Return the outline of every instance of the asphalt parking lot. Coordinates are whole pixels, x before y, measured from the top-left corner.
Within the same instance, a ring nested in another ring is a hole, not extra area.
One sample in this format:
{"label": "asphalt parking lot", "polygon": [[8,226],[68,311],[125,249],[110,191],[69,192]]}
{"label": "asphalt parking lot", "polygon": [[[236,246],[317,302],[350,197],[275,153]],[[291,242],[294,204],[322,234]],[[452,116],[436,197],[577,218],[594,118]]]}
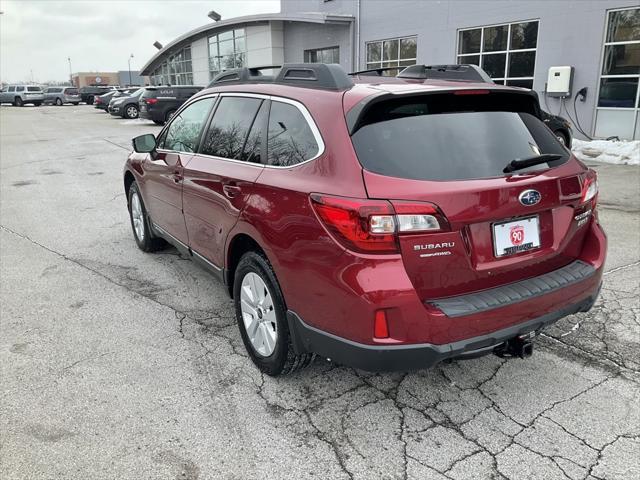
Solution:
{"label": "asphalt parking lot", "polygon": [[161,129],[150,122],[117,119],[86,105],[58,107],[0,107],[0,304],[0,479],[344,479],[405,478],[434,479],[640,479],[640,167],[593,164],[600,174],[600,218],[609,236],[609,253],[602,296],[591,312],[565,318],[538,340],[531,360],[503,360],[494,356],[442,365],[427,371],[404,374],[367,374],[317,359],[310,368],[279,380],[261,375],[247,358],[236,326],[231,303],[220,284],[174,250],[148,255],[138,250],[131,234],[121,176],[131,137]]}

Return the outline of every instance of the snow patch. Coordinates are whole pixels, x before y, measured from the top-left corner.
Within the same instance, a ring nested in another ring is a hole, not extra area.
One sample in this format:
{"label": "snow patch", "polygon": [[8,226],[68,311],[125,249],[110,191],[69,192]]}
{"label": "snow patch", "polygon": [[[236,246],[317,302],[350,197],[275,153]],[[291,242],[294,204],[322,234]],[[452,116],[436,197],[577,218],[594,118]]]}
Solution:
{"label": "snow patch", "polygon": [[583,141],[574,138],[572,142],[572,150],[575,156],[583,161],[595,161],[614,164],[625,165],[640,165],[640,141],[623,141],[601,140]]}
{"label": "snow patch", "polygon": [[145,119],[137,118],[139,119],[131,119],[125,120],[120,122],[121,125],[134,125],[153,126],[157,126],[153,121]]}

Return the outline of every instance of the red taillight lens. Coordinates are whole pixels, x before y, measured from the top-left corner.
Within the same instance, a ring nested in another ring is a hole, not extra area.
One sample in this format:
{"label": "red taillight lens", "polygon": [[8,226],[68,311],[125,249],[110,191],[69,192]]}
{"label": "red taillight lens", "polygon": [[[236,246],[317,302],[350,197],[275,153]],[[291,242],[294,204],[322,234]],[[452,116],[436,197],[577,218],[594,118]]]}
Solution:
{"label": "red taillight lens", "polygon": [[[376,200],[364,200],[313,194],[311,194],[311,202],[316,212],[329,232],[342,244],[348,249],[363,253],[395,253],[398,249],[395,235],[393,230],[389,233],[377,229],[376,224],[377,220],[383,221],[378,217],[392,217],[394,212],[389,202]],[[373,228],[371,224],[371,218],[375,219]],[[372,233],[372,228],[381,233]]]}
{"label": "red taillight lens", "polygon": [[357,199],[316,194],[311,194],[311,202],[320,219],[332,236],[347,249],[363,253],[397,253],[399,248],[397,239],[398,235],[436,232],[449,229],[448,223],[435,205],[424,202],[412,202]]}
{"label": "red taillight lens", "polygon": [[582,191],[581,203],[586,203],[590,201],[592,202],[592,206],[595,207],[599,190],[598,185],[597,179],[597,175],[595,171],[590,170],[583,184]]}
{"label": "red taillight lens", "polygon": [[146,98],[145,101],[147,105],[152,105],[157,103],[158,102],[157,98]]}

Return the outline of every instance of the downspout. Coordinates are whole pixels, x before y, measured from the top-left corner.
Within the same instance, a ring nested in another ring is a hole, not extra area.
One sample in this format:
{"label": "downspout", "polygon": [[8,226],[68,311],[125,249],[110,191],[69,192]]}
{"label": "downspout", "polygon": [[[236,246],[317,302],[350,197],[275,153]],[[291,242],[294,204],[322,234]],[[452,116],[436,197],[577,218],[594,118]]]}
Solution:
{"label": "downspout", "polygon": [[359,71],[360,69],[359,58],[360,60],[360,24],[361,4],[361,0],[357,0],[356,24],[356,48],[355,50],[356,54],[355,65],[352,71]]}

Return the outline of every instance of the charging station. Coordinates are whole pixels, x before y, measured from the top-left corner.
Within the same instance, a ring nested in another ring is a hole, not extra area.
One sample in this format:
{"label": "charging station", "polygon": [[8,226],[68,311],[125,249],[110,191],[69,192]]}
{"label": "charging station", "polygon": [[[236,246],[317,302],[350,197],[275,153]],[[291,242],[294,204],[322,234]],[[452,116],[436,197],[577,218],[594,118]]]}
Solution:
{"label": "charging station", "polygon": [[551,97],[570,97],[573,78],[573,74],[574,68],[571,66],[555,66],[548,69],[547,89],[546,93]]}

